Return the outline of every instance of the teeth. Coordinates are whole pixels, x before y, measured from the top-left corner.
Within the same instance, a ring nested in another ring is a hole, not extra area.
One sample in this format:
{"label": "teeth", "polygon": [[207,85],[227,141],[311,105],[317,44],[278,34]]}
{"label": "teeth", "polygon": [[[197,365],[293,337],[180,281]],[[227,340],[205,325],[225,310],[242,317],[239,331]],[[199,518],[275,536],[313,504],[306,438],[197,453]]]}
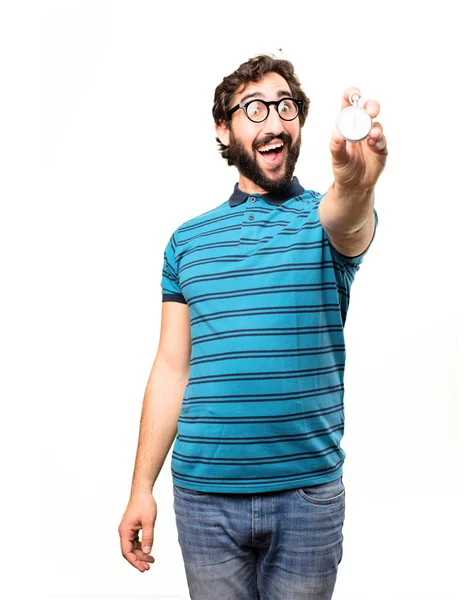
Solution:
{"label": "teeth", "polygon": [[282,143],[278,143],[280,144],[275,144],[262,147],[261,147],[257,150],[262,151],[267,151],[281,147],[285,144]]}

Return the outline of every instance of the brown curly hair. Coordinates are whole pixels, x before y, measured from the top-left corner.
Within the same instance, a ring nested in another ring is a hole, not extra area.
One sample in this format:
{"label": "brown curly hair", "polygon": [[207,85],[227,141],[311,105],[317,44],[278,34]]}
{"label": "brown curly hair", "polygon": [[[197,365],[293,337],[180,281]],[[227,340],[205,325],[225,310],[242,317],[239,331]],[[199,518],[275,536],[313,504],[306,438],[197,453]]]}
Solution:
{"label": "brown curly hair", "polygon": [[[259,82],[268,72],[275,72],[282,76],[286,81],[294,98],[303,100],[304,104],[299,114],[300,127],[304,126],[309,110],[310,100],[302,89],[298,78],[295,73],[293,64],[289,60],[279,59],[272,55],[260,54],[243,63],[231,74],[225,77],[215,90],[212,112],[214,121],[217,125],[223,122],[231,129],[231,121],[227,113],[231,106],[234,95],[241,86],[245,86],[251,82]],[[219,151],[224,159],[228,159],[226,146],[216,137]]]}

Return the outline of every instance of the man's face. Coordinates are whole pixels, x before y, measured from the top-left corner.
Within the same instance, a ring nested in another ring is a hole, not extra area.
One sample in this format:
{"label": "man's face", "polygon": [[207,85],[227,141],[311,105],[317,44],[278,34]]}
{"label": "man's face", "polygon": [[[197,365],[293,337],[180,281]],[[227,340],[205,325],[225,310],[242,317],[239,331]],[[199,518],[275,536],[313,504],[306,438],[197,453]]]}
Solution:
{"label": "man's face", "polygon": [[[287,187],[292,181],[296,163],[300,152],[301,142],[301,133],[299,117],[291,121],[284,121],[276,111],[276,107],[272,105],[266,120],[260,123],[255,123],[249,120],[242,108],[233,113],[230,129],[216,128],[221,142],[228,146],[229,157],[242,175],[267,192],[277,192]],[[251,99],[276,100],[284,96],[292,97],[289,87],[284,78],[276,73],[268,73],[259,82],[249,84],[246,88],[235,95],[232,107],[239,103],[245,103]],[[267,158],[257,149],[272,143],[283,142],[284,146],[279,154]]]}

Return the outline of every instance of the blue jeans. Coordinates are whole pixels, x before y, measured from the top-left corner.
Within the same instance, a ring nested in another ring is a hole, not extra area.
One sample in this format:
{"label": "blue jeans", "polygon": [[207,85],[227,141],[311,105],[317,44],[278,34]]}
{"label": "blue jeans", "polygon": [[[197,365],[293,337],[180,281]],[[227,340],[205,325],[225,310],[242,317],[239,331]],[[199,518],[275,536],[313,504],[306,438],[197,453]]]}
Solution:
{"label": "blue jeans", "polygon": [[179,539],[191,600],[329,600],[332,596],[336,580],[338,566],[342,558],[343,535],[342,530],[345,514],[345,489],[342,476],[330,482],[282,491],[253,494],[229,494],[202,492],[173,485],[174,508]]}

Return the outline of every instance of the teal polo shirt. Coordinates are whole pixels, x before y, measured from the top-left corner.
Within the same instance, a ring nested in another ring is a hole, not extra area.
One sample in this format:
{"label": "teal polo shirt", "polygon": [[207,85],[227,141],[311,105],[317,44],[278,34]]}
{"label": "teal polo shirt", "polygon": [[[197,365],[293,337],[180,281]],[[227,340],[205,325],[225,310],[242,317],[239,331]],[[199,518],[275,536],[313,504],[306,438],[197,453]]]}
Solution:
{"label": "teal polo shirt", "polygon": [[183,397],[171,462],[172,479],[175,485],[205,492],[236,493],[256,493],[290,489],[323,483],[342,476],[345,453],[340,445],[344,430],[344,384],[345,352],[344,329],[349,303],[351,285],[369,247],[357,257],[345,257],[333,247],[319,220],[318,207],[323,195],[303,188],[295,176],[284,194],[246,194],[236,186],[229,199],[215,208],[185,222],[174,231],[165,249],[162,276],[162,300],[185,303],[189,306],[192,344],[189,379]]}

